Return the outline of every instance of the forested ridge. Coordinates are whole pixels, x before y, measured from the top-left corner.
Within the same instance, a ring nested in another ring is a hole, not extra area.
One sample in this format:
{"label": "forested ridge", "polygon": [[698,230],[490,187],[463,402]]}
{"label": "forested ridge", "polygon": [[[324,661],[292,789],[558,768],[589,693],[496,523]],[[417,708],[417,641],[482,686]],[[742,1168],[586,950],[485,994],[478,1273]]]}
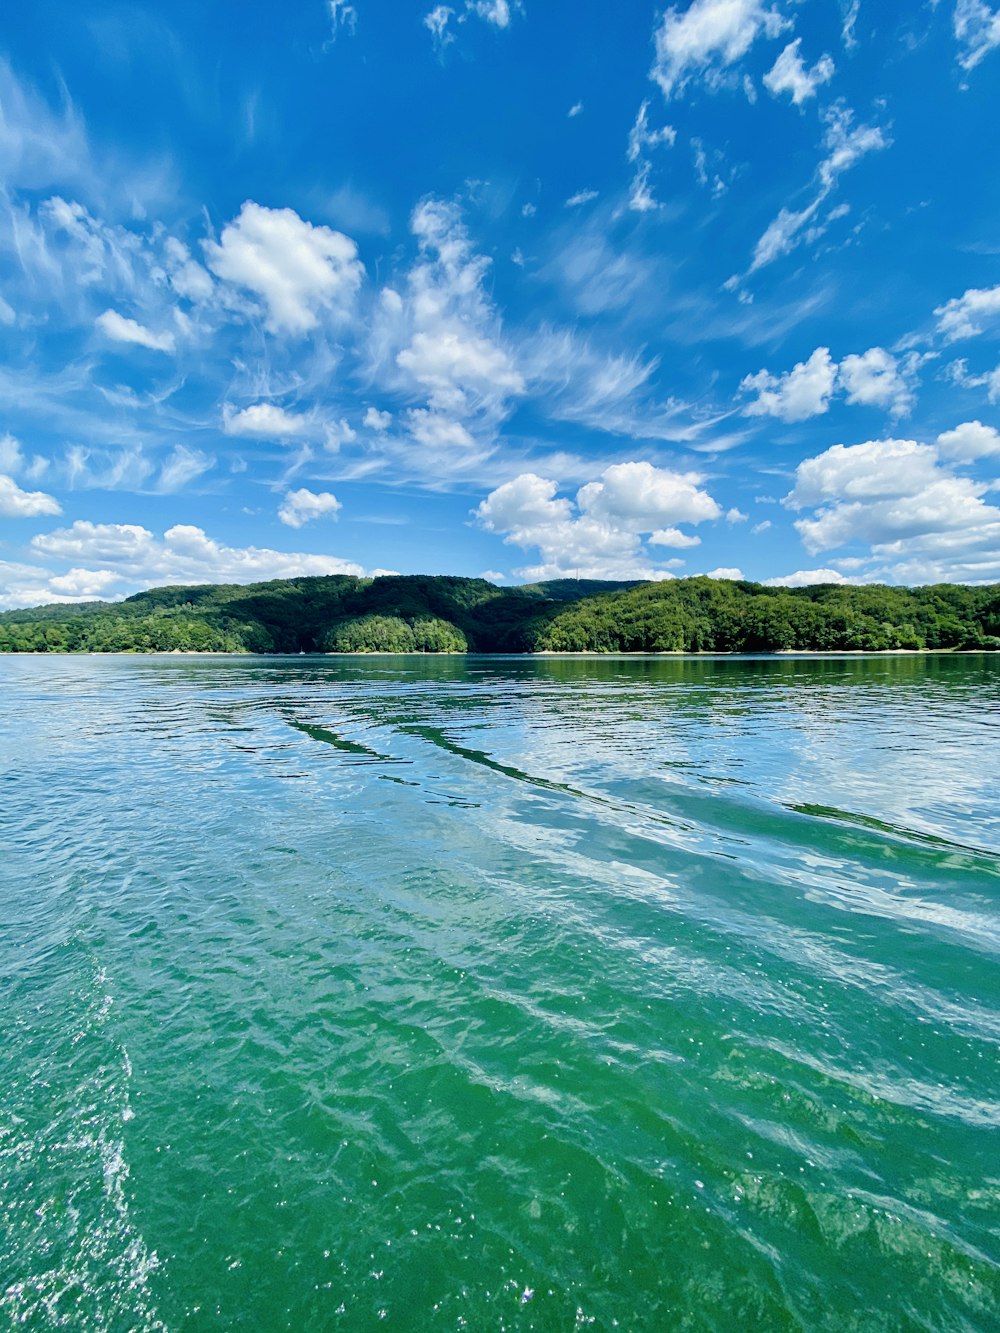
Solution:
{"label": "forested ridge", "polygon": [[373,579],[331,575],[246,585],[174,586],[154,589],[115,603],[57,604],[0,614],[0,651],[17,653],[195,651],[261,653],[340,652],[734,652],[1000,649],[1000,586],[937,585],[922,587],[819,585],[802,588],[774,588],[747,581],[733,582],[700,577],[641,584],[567,580],[504,588],[480,579],[439,576],[390,576]]}

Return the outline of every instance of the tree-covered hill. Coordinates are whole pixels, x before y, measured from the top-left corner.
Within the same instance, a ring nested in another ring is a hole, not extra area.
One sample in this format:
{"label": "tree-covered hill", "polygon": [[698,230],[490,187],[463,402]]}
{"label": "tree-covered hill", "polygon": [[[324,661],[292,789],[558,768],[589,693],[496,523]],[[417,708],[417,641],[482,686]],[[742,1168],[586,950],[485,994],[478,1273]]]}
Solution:
{"label": "tree-covered hill", "polygon": [[116,603],[58,604],[0,614],[0,652],[220,651],[262,653],[410,651],[441,652],[591,651],[596,652],[769,652],[785,650],[1000,649],[1000,586],[937,585],[919,588],[829,585],[789,589],[700,577],[641,584],[566,580],[503,589],[481,579],[437,576],[391,576],[374,579],[332,575],[247,585],[174,586],[150,590]]}

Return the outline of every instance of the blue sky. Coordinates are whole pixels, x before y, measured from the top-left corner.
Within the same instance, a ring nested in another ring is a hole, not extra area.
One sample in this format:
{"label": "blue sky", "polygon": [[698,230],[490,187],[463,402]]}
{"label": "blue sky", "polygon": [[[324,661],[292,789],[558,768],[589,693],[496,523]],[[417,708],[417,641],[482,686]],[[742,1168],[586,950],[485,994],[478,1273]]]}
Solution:
{"label": "blue sky", "polygon": [[549,577],[661,578],[701,573],[779,581],[1000,581],[1000,9],[978,0],[888,5],[865,0],[702,0],[671,7],[502,0],[111,3],[41,0],[8,9],[0,25],[0,606],[123,595],[166,582],[245,581],[307,573],[460,573],[511,583]]}

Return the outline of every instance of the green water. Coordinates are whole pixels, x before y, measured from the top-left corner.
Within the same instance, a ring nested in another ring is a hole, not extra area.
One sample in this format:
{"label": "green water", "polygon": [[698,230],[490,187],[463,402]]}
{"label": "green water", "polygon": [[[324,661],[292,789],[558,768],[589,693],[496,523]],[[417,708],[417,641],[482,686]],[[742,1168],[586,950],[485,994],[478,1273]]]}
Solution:
{"label": "green water", "polygon": [[474,1331],[997,1330],[1000,1321],[1000,662],[986,658],[713,660],[6,658],[0,663],[0,1326],[31,1330]]}

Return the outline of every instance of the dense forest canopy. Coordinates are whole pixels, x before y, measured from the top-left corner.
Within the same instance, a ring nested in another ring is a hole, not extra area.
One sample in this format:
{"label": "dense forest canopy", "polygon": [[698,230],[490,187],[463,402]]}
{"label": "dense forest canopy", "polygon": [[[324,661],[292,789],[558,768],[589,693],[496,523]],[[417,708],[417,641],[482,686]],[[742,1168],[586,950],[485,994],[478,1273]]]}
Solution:
{"label": "dense forest canopy", "polygon": [[970,586],[946,584],[911,589],[881,585],[780,588],[700,577],[641,584],[564,580],[504,589],[481,579],[435,576],[391,576],[372,579],[330,575],[247,585],[172,586],[143,592],[118,603],[58,604],[0,614],[0,651],[20,653],[194,651],[261,653],[340,652],[680,652],[871,651],[901,649],[1000,649],[1000,585]]}

